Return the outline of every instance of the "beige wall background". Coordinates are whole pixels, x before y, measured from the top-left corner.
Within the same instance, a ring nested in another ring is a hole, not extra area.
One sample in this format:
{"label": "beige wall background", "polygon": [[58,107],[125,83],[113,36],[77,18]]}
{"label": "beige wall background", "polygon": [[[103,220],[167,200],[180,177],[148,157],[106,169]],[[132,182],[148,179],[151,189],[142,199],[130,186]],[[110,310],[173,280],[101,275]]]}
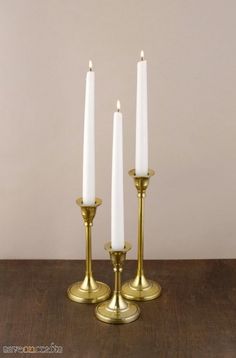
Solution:
{"label": "beige wall background", "polygon": [[[235,224],[236,194],[236,102],[235,98],[236,78],[236,31],[235,24],[236,2],[232,0],[152,0],[100,1],[60,0],[0,0],[0,157],[1,161],[0,184],[0,258],[71,258],[84,258],[84,233],[80,211],[74,200],[81,195],[83,121],[85,76],[89,59],[93,59],[96,75],[96,193],[104,200],[95,220],[93,242],[93,258],[108,258],[103,249],[104,242],[110,239],[110,208],[112,115],[118,97],[121,101],[124,118],[124,173],[134,166],[136,66],[140,51],[144,49],[149,71],[149,117],[150,167],[158,172],[151,182],[146,203],[146,220],[145,257],[153,259],[174,258],[230,258],[236,256]],[[131,179],[125,174],[124,182],[125,194],[126,238],[134,247],[129,257],[136,258],[137,210],[136,193]]]}

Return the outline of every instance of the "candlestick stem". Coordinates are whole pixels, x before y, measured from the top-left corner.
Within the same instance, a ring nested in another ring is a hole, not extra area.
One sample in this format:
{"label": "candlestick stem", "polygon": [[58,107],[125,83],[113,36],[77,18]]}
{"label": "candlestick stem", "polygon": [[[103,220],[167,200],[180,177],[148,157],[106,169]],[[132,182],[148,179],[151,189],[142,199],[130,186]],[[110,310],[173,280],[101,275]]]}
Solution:
{"label": "candlestick stem", "polygon": [[86,248],[86,275],[91,276],[92,276],[92,267],[91,258],[92,254],[91,239],[91,227],[90,225],[86,225],[85,228],[87,241]]}
{"label": "candlestick stem", "polygon": [[144,249],[144,203],[146,195],[146,191],[148,187],[149,183],[150,177],[154,175],[154,171],[150,169],[147,176],[140,177],[135,175],[135,169],[129,171],[129,175],[134,178],[135,185],[137,190],[138,198],[138,249],[137,270],[136,277],[132,280],[125,282],[122,288],[122,293],[124,297],[131,300],[144,301],[151,300],[158,297],[161,293],[161,289],[160,285],[156,282],[145,278],[143,265]]}
{"label": "candlestick stem", "polygon": [[131,245],[129,243],[125,243],[125,246],[123,250],[112,250],[110,243],[105,244],[105,249],[109,252],[111,260],[113,265],[113,269],[115,276],[115,281],[114,290],[112,298],[108,301],[103,302],[98,305],[95,310],[95,314],[98,319],[102,321],[107,323],[118,324],[129,323],[135,320],[139,317],[140,312],[139,307],[135,304],[127,301],[122,297],[121,292],[121,274],[123,270],[123,266],[126,256],[127,251],[131,249]]}
{"label": "candlestick stem", "polygon": [[141,276],[143,275],[143,247],[144,229],[144,218],[143,211],[144,203],[145,191],[144,193],[140,192],[142,193],[138,193],[138,199],[139,205],[138,212],[139,222],[140,224],[138,230],[138,250],[139,254],[138,265],[138,275]]}
{"label": "candlestick stem", "polygon": [[84,280],[73,284],[69,287],[67,293],[69,298],[74,301],[81,303],[94,303],[102,301],[108,298],[110,294],[110,288],[104,283],[97,281],[93,278],[92,269],[92,254],[91,235],[91,231],[93,224],[93,220],[95,216],[97,207],[102,203],[101,199],[97,198],[96,199],[95,205],[92,206],[84,205],[81,197],[75,202],[81,207],[81,211],[84,222],[85,227],[86,249],[86,255],[85,276]]}

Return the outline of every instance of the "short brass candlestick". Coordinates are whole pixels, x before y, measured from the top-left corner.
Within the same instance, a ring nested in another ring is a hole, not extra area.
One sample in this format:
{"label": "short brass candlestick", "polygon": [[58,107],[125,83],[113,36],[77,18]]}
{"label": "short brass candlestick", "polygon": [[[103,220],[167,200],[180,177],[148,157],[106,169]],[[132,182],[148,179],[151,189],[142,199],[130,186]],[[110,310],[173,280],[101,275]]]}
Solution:
{"label": "short brass candlestick", "polygon": [[144,201],[149,183],[150,177],[156,173],[153,170],[149,169],[148,175],[144,177],[140,177],[135,175],[135,169],[129,171],[129,176],[133,177],[138,194],[139,209],[138,210],[138,262],[137,273],[135,279],[125,282],[122,288],[122,295],[126,298],[131,300],[144,301],[151,300],[156,298],[160,295],[161,291],[161,287],[157,282],[150,280],[146,279],[144,275],[143,262],[144,240]]}
{"label": "short brass candlestick", "polygon": [[108,298],[110,295],[111,290],[110,290],[109,286],[104,283],[97,281],[93,278],[92,270],[91,247],[91,228],[93,224],[93,220],[95,216],[97,207],[102,204],[102,199],[96,198],[95,204],[92,206],[84,205],[81,197],[75,201],[81,209],[82,216],[84,221],[85,228],[86,244],[86,268],[85,277],[83,281],[77,282],[73,284],[68,288],[67,293],[69,298],[74,301],[81,303],[94,303],[102,301]]}
{"label": "short brass candlestick", "polygon": [[125,260],[127,251],[131,250],[131,246],[129,243],[125,243],[125,246],[123,250],[112,250],[110,242],[105,245],[105,249],[109,252],[111,260],[113,265],[113,269],[115,274],[115,286],[112,298],[108,301],[103,302],[98,305],[95,310],[95,314],[98,319],[106,323],[119,324],[129,323],[135,320],[139,317],[140,311],[139,307],[135,303],[129,302],[124,299],[121,294],[121,274],[123,269],[123,265]]}

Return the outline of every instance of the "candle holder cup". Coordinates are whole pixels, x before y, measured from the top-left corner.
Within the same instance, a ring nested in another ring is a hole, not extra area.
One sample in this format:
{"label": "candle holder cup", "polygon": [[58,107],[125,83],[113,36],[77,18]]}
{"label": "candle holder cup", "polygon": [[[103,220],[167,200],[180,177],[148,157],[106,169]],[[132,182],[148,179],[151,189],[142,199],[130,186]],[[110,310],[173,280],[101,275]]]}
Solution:
{"label": "candle holder cup", "polygon": [[76,200],[77,205],[80,206],[83,219],[85,227],[86,247],[86,266],[85,277],[83,281],[77,282],[73,284],[68,288],[67,293],[68,297],[73,301],[81,303],[96,303],[107,299],[110,295],[111,291],[108,285],[102,282],[96,281],[93,277],[92,271],[91,246],[91,229],[93,224],[93,220],[95,216],[97,207],[103,203],[101,199],[97,198],[94,205],[84,205],[81,197]]}
{"label": "candle holder cup", "polygon": [[161,289],[160,285],[156,282],[148,279],[144,276],[143,261],[144,241],[144,200],[146,196],[146,191],[148,187],[149,183],[150,177],[156,173],[150,169],[147,176],[136,176],[134,168],[129,171],[129,175],[134,179],[135,186],[137,190],[138,194],[139,209],[138,210],[138,263],[136,277],[132,280],[125,282],[122,288],[122,295],[126,298],[130,300],[142,301],[146,301],[154,299],[161,295]]}
{"label": "candle holder cup", "polygon": [[95,312],[96,317],[100,320],[107,323],[116,324],[120,324],[129,323],[137,319],[140,314],[140,310],[138,306],[133,302],[129,302],[122,297],[121,292],[121,274],[123,269],[123,265],[126,258],[126,253],[131,249],[131,245],[129,243],[125,243],[125,246],[123,250],[112,250],[110,242],[105,245],[105,249],[109,252],[111,260],[113,265],[113,269],[115,274],[115,286],[112,298],[109,300],[101,303],[96,307]]}

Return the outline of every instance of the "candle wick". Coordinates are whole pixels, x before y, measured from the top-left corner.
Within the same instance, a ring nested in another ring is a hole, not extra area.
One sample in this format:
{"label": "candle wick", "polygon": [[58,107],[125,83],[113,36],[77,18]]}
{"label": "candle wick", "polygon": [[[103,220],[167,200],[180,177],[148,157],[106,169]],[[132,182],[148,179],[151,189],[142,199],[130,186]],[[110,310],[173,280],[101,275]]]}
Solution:
{"label": "candle wick", "polygon": [[142,50],[140,55],[141,59],[141,61],[144,61],[144,51]]}
{"label": "candle wick", "polygon": [[117,112],[120,112],[120,102],[121,101],[117,100]]}
{"label": "candle wick", "polygon": [[89,71],[92,71],[93,65],[91,59],[89,62]]}

